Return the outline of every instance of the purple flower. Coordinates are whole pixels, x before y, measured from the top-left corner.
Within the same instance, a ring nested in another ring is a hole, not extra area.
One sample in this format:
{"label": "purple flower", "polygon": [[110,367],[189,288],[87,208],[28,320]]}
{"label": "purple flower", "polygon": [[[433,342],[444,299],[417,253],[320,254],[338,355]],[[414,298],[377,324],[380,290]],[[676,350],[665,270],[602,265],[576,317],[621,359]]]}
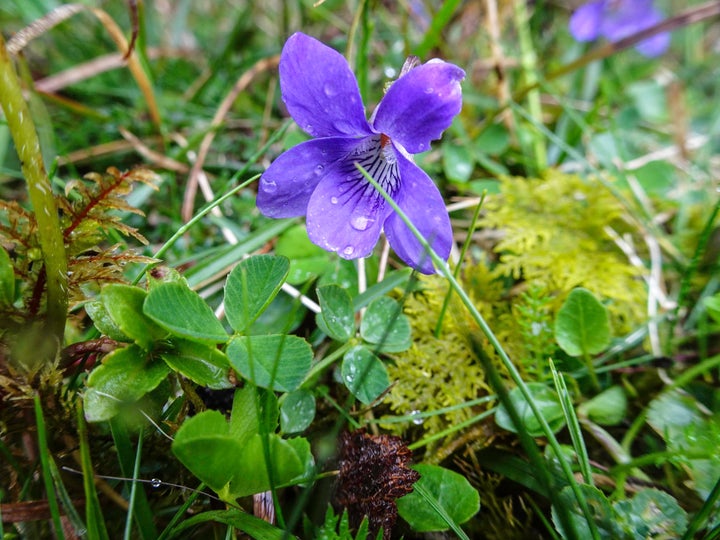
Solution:
{"label": "purple flower", "polygon": [[[570,32],[577,41],[592,41],[602,36],[611,42],[615,42],[648,28],[660,22],[663,18],[663,14],[653,7],[653,0],[596,0],[585,4],[575,11],[570,20],[569,26]],[[660,33],[641,42],[636,47],[641,54],[650,57],[658,56],[668,48],[670,41],[670,33]]]}
{"label": "purple flower", "polygon": [[308,235],[312,242],[347,259],[370,256],[383,230],[397,255],[409,265],[424,273],[433,273],[431,258],[402,220],[355,166],[359,163],[391,196],[440,257],[448,259],[452,243],[452,231],[443,199],[431,179],[412,160],[411,155],[428,150],[431,140],[437,139],[460,111],[462,99],[460,85],[465,73],[455,65],[438,60],[432,60],[405,73],[391,85],[368,123],[356,79],[345,59],[337,52],[305,34],[297,33],[289,38],[282,51],[279,69],[282,98],[294,120],[313,138],[281,154],[261,176],[256,204],[263,214],[276,219],[306,215]]}

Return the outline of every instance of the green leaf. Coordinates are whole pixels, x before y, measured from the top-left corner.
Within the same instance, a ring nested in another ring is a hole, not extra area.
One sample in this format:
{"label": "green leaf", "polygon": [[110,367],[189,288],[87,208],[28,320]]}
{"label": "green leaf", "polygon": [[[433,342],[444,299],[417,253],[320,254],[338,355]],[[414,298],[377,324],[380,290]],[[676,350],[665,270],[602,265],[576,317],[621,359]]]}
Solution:
{"label": "green leaf", "polygon": [[485,154],[497,156],[504,152],[508,147],[510,143],[510,138],[507,129],[501,124],[492,124],[481,132],[474,142],[474,146],[478,152]]}
{"label": "green leaf", "polygon": [[[240,456],[240,462],[234,469],[234,477],[226,491],[233,499],[270,490],[271,486],[263,446],[262,436],[258,434],[252,437],[243,445]],[[304,450],[287,440],[281,439],[278,435],[271,434],[267,436],[268,453],[275,485],[288,484],[305,476],[307,469],[306,465],[310,453],[309,442]]]}
{"label": "green leaf", "polygon": [[287,257],[290,261],[289,272],[286,281],[294,286],[315,278],[327,270],[328,262],[328,253],[310,241],[304,225],[297,225],[285,231],[278,239],[274,249],[275,255]]}
{"label": "green leaf", "polygon": [[234,330],[238,332],[244,332],[275,297],[279,291],[288,274],[289,268],[289,262],[287,258],[270,255],[257,255],[241,261],[231,272],[226,281],[224,298],[227,319]]}
{"label": "green leaf", "polygon": [[342,381],[354,396],[364,404],[368,405],[380,396],[390,385],[388,373],[382,361],[364,346],[355,346],[344,355],[341,370]]}
{"label": "green leaf", "polygon": [[468,181],[472,174],[474,167],[473,155],[467,147],[463,145],[457,145],[450,143],[446,143],[442,145],[443,162],[443,167],[446,177],[453,182],[463,183]]}
{"label": "green leaf", "polygon": [[354,335],[355,329],[355,322],[352,301],[348,293],[343,289],[336,285],[328,285],[317,289],[318,297],[321,308],[321,312],[318,316],[318,323],[323,322],[324,326],[323,330],[332,338],[339,341],[344,342]]}
{"label": "green leaf", "polygon": [[[527,383],[527,387],[535,405],[554,433],[560,430],[565,424],[565,419],[559,397],[555,391],[541,383]],[[541,437],[544,433],[542,427],[533,413],[519,388],[515,388],[510,391],[508,396],[519,416],[522,423],[522,427],[531,437]],[[499,405],[495,415],[495,420],[497,425],[513,433],[517,433],[517,429],[503,404]]]}
{"label": "green leaf", "polygon": [[582,288],[576,288],[571,291],[563,305],[558,312],[555,323],[555,337],[559,346],[570,356],[582,356],[600,353],[608,347],[611,341],[611,335],[608,311],[595,297],[590,291]]}
{"label": "green leaf", "polygon": [[102,334],[114,340],[124,342],[133,340],[125,335],[119,327],[115,323],[106,309],[102,301],[96,299],[95,301],[87,302],[84,306],[86,312],[93,322],[97,330]]}
{"label": "green leaf", "polygon": [[[445,518],[449,519],[456,525],[462,524],[474,516],[480,510],[480,497],[478,491],[473,488],[465,477],[453,471],[435,465],[419,464],[411,467],[420,473],[421,477],[415,485],[415,490],[409,494],[397,500],[398,513],[417,532],[443,531],[452,528]],[[432,498],[430,502],[418,492],[418,487]]]}
{"label": "green leaf", "polygon": [[388,297],[378,297],[369,304],[361,322],[360,333],[363,339],[369,343],[377,346],[377,350],[381,352],[401,352],[407,350],[411,344],[411,328],[408,318],[403,314],[398,302]]}
{"label": "green leaf", "polygon": [[[625,538],[620,531],[616,519],[616,514],[605,496],[598,488],[585,484],[580,484],[579,487],[593,517],[601,540],[613,540]],[[565,508],[569,509],[570,520],[573,525],[573,531],[566,531],[561,520],[559,518],[554,504],[552,508],[552,518],[556,528],[563,538],[571,539],[576,538],[593,538],[592,532],[571,487],[566,485],[559,493],[556,500],[558,505],[562,504]]]}
{"label": "green leaf", "polygon": [[[273,433],[277,429],[279,412],[277,398],[273,392],[257,388],[247,384],[244,388],[236,390],[233,402],[230,424],[230,432],[243,443],[251,437],[261,432],[268,433]],[[261,422],[264,426],[261,431]]]}
{"label": "green leaf", "polygon": [[703,303],[707,312],[715,321],[715,322],[720,323],[720,293],[710,297],[704,298]]}
{"label": "green leaf", "polygon": [[295,537],[263,520],[239,509],[232,508],[227,510],[213,510],[201,513],[185,519],[171,531],[169,538],[191,538],[195,537],[189,533],[179,534],[194,526],[211,521],[225,524],[241,531],[248,535],[252,538],[258,540],[276,540],[295,539]]}
{"label": "green leaf", "polygon": [[121,333],[127,336],[144,349],[150,349],[154,342],[166,338],[169,333],[143,314],[143,304],[147,295],[142,288],[121,284],[109,284],[102,288],[100,298],[104,307],[110,318]]}
{"label": "green leaf", "polygon": [[147,360],[145,352],[137,346],[132,345],[124,348],[117,349],[106,356],[101,364],[94,369],[87,380],[87,388],[84,398],[84,407],[87,420],[93,422],[108,420],[118,414],[123,406],[128,403],[133,403],[158,386],[171,371],[163,362]]}
{"label": "green leaf", "polygon": [[172,445],[172,451],[185,467],[219,494],[223,500],[229,501],[244,496],[266,491],[271,488],[266,457],[268,456],[275,486],[296,482],[306,477],[314,466],[309,443],[304,439],[285,440],[272,434],[266,436],[267,454],[262,435],[257,433],[244,438],[235,433],[223,415],[216,411],[205,411],[185,421],[178,431]]}
{"label": "green leaf", "polygon": [[245,378],[258,386],[284,392],[296,389],[302,382],[310,369],[313,356],[311,347],[305,340],[296,336],[286,335],[271,335],[267,336],[237,336],[230,341],[226,351],[232,366]]}
{"label": "green leaf", "polygon": [[148,294],[145,300],[143,310],[145,314],[171,333],[176,336],[200,343],[212,344],[223,343],[228,339],[228,335],[220,322],[215,316],[212,310],[198,294],[182,283],[174,282],[169,282],[155,286]]}
{"label": "green leaf", "polygon": [[681,538],[687,527],[688,522],[687,513],[669,493],[655,489],[644,489],[636,494],[632,499],[616,501],[613,506],[618,524],[630,538]]}
{"label": "green leaf", "polygon": [[218,492],[227,486],[241,466],[243,446],[239,438],[230,435],[229,425],[224,415],[217,411],[205,411],[186,420],[177,432],[171,447],[172,451],[182,464],[186,467],[199,479]]}
{"label": "green leaf", "polygon": [[299,433],[309,427],[315,417],[316,411],[316,403],[314,395],[310,391],[303,389],[299,389],[282,396],[280,404],[280,428],[283,433]]}
{"label": "green leaf", "polygon": [[160,356],[170,368],[202,386],[213,389],[224,389],[233,387],[228,378],[229,361],[224,353],[213,347],[187,340],[175,339],[171,350],[161,352]]}
{"label": "green leaf", "polygon": [[[682,468],[691,479],[686,483],[695,490],[703,500],[707,498],[720,478],[720,455],[717,450],[720,445],[720,424],[715,415],[709,415],[693,396],[675,389],[664,392],[650,403],[647,416],[648,423],[665,441],[668,451],[677,454],[678,461],[682,458]],[[691,453],[692,457],[683,454]]]}
{"label": "green leaf", "polygon": [[626,395],[622,387],[618,385],[614,385],[578,407],[578,414],[586,417],[597,424],[610,426],[618,424],[624,420],[628,404]]}
{"label": "green leaf", "polygon": [[4,306],[9,307],[13,305],[15,297],[15,278],[13,265],[9,255],[5,249],[0,244],[0,306]]}

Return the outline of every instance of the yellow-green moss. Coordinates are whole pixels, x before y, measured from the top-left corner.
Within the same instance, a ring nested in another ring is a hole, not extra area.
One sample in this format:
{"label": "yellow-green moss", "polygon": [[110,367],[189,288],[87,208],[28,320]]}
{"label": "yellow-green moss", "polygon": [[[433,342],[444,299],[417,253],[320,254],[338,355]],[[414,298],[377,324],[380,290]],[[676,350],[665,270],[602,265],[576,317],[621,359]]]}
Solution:
{"label": "yellow-green moss", "polygon": [[[494,250],[500,257],[492,266],[484,261],[463,263],[460,282],[526,381],[546,380],[548,376],[547,359],[558,353],[552,325],[556,314],[571,289],[582,286],[590,290],[608,306],[615,335],[632,331],[644,321],[647,292],[640,270],[633,266],[608,234],[609,227],[619,234],[632,233],[623,219],[624,207],[600,182],[583,180],[576,176],[552,172],[542,179],[506,178],[502,180],[501,194],[488,199],[482,227],[499,229],[504,234]],[[388,398],[391,409],[400,416],[416,411],[427,412],[458,405],[493,393],[467,340],[471,332],[480,337],[487,353],[504,373],[496,354],[459,302],[452,302],[444,318],[440,335],[435,337],[434,332],[447,289],[445,280],[437,276],[420,278],[421,290],[411,295],[404,305],[413,328],[413,345],[408,351],[396,355],[389,371],[394,384]],[[420,429],[427,436],[456,425],[495,404],[491,402],[480,406],[464,407],[425,419]],[[441,441],[428,449],[436,450]]]}

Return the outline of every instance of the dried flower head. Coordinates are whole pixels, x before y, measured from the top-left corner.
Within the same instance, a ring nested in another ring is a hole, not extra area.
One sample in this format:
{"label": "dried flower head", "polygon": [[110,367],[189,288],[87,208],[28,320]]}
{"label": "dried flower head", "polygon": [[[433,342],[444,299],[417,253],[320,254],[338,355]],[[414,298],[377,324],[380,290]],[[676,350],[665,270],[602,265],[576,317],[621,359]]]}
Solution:
{"label": "dried flower head", "polygon": [[398,514],[395,500],[413,491],[413,485],[420,477],[419,473],[409,467],[412,457],[412,453],[400,437],[388,435],[369,435],[363,429],[352,432],[344,432],[341,437],[340,463],[335,500],[337,504],[347,508],[354,528],[358,526],[364,517],[368,517],[371,534],[376,534],[382,526],[384,538],[389,539]]}

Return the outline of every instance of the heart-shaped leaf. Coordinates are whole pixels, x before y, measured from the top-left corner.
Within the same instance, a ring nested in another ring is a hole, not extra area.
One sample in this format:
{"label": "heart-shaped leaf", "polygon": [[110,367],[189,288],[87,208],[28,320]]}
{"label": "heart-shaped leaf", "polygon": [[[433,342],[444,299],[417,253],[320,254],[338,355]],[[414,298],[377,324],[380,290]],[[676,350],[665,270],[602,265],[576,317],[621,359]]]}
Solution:
{"label": "heart-shaped leaf", "polygon": [[259,255],[246,259],[241,262],[232,270],[227,279],[224,299],[227,319],[234,330],[243,333],[269,304],[279,291],[289,272],[289,263],[288,258],[270,255]]}
{"label": "heart-shaped leaf", "polygon": [[347,291],[336,285],[328,285],[317,289],[318,298],[321,308],[321,312],[318,316],[318,324],[322,323],[322,329],[331,337],[336,340],[344,342],[348,340],[355,333],[355,326],[354,313],[351,299]]}
{"label": "heart-shaped leaf", "polygon": [[575,288],[568,296],[565,302],[558,312],[555,323],[555,336],[558,344],[569,356],[583,356],[601,353],[609,346],[611,339],[609,316],[607,310],[590,291],[582,288]]}
{"label": "heart-shaped leaf", "polygon": [[163,381],[170,371],[167,365],[161,361],[148,361],[146,354],[140,347],[132,345],[124,348],[117,349],[106,356],[101,364],[94,369],[87,380],[87,389],[84,396],[84,409],[87,420],[93,422],[108,420],[118,414],[123,405],[135,402],[154,389]]}
{"label": "heart-shaped leaf", "polygon": [[148,294],[143,307],[144,313],[158,324],[176,336],[201,343],[214,344],[225,342],[228,336],[220,321],[216,318],[212,310],[198,294],[182,283],[176,282],[167,282],[155,286]]}
{"label": "heart-shaped leaf", "polygon": [[412,492],[397,500],[398,514],[409,523],[413,530],[420,532],[441,531],[450,529],[453,524],[457,526],[469,520],[480,510],[480,499],[478,491],[473,488],[464,476],[439,466],[427,464],[419,464],[412,467],[421,475]]}
{"label": "heart-shaped leaf", "polygon": [[367,405],[371,403],[387,390],[390,384],[388,373],[382,361],[364,346],[356,346],[349,350],[344,356],[341,369],[341,374],[343,382],[354,396]]}
{"label": "heart-shaped leaf", "polygon": [[362,338],[371,344],[375,345],[380,352],[401,352],[407,350],[411,344],[411,328],[408,318],[403,314],[399,304],[394,300],[388,297],[378,297],[369,304],[361,322],[360,331]]}
{"label": "heart-shaped leaf", "polygon": [[260,387],[283,392],[291,391],[298,388],[310,369],[313,356],[311,346],[304,340],[296,336],[288,335],[271,335],[267,336],[237,336],[230,341],[226,352],[234,369],[245,378]]}

